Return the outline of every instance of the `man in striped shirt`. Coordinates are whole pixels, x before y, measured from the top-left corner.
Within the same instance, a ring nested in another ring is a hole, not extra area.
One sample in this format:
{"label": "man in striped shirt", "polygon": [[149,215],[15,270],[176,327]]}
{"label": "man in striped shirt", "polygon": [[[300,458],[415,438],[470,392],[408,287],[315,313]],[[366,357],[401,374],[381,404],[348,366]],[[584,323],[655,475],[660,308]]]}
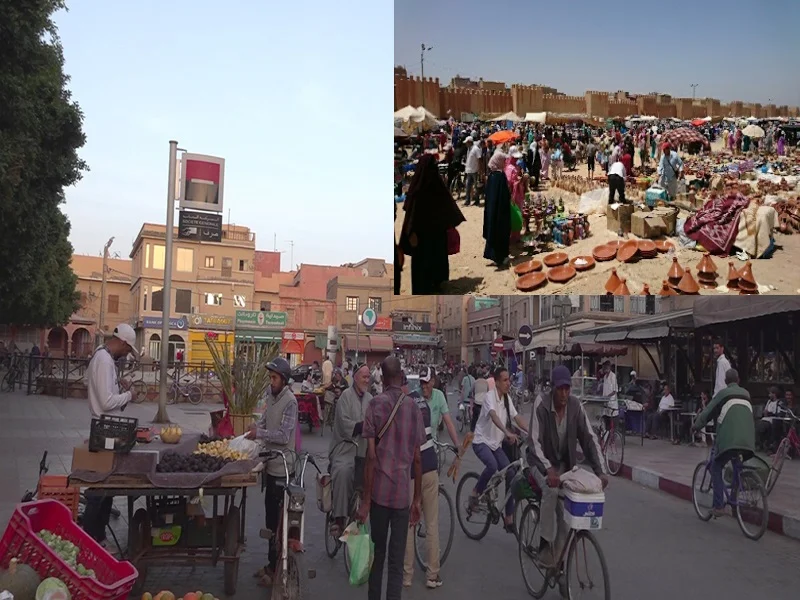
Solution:
{"label": "man in striped shirt", "polygon": [[[368,600],[380,600],[381,596],[384,564],[388,555],[387,600],[399,600],[402,592],[403,562],[409,527],[419,521],[421,508],[422,470],[420,449],[426,438],[422,415],[415,402],[401,391],[402,375],[400,361],[391,355],[380,365],[386,390],[370,402],[365,412],[362,436],[368,443],[363,500],[356,518],[363,523],[369,516],[374,550],[374,558],[369,577]],[[409,495],[412,467],[414,471],[414,489],[413,500],[409,508]]]}

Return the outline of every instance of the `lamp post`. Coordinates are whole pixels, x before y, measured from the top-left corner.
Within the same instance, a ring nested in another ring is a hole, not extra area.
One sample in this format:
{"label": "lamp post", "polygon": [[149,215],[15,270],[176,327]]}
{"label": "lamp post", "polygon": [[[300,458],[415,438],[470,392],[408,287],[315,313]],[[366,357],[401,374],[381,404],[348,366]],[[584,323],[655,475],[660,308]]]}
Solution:
{"label": "lamp post", "polygon": [[696,92],[696,88],[697,88],[699,84],[695,83],[689,85],[692,87],[693,91],[693,100],[694,102]]}
{"label": "lamp post", "polygon": [[566,332],[566,324],[567,318],[571,312],[572,308],[571,302],[567,296],[556,296],[554,299],[552,308],[554,317],[558,320],[559,334],[559,345],[565,344]]}
{"label": "lamp post", "polygon": [[427,48],[423,42],[421,45],[421,53],[420,57],[421,65],[422,92],[422,106],[425,107],[425,91],[424,68],[424,56],[426,51],[433,50],[429,45]]}

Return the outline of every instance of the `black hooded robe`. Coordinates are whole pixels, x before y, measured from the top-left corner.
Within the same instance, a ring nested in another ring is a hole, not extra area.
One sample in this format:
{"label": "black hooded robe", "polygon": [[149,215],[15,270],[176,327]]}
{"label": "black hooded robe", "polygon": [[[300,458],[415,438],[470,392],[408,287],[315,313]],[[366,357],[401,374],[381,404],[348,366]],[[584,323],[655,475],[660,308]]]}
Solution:
{"label": "black hooded robe", "polygon": [[510,236],[511,232],[510,214],[511,196],[506,177],[502,171],[494,171],[489,175],[486,185],[486,204],[484,214],[483,236],[486,241],[484,253],[484,257],[500,266],[509,255]]}

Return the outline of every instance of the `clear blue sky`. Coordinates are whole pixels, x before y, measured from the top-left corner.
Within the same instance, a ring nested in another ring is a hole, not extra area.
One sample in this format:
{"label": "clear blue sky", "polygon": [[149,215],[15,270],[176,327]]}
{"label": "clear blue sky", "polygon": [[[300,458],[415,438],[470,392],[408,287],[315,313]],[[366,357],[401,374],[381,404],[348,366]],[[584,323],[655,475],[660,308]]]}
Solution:
{"label": "clear blue sky", "polygon": [[92,168],[76,186],[67,190],[65,211],[72,222],[71,240],[78,253],[99,254],[109,236],[117,237],[112,249],[126,257],[142,222],[165,222],[169,139],[189,151],[226,158],[225,208],[231,208],[231,221],[255,229],[259,249],[273,250],[273,233],[283,254],[282,268],[289,269],[289,240],[294,240],[294,263],[338,264],[370,257],[393,259],[392,223],[383,207],[392,182],[388,114],[392,104],[392,5],[368,0],[283,2],[239,0],[233,2],[128,0],[99,1],[68,0],[69,11],[56,16],[65,54],[65,70],[72,78],[69,87],[84,112],[87,143],[80,153]]}
{"label": "clear blue sky", "polygon": [[696,96],[765,103],[771,98],[775,104],[800,105],[800,0],[617,0],[609,2],[582,0],[493,0],[460,0],[456,2],[421,0],[395,1],[395,64],[404,65],[412,75],[420,75],[420,43],[434,47],[425,57],[425,75],[438,77],[444,86],[456,75],[513,83],[548,85],[570,95],[582,95],[586,90],[625,91],[636,93],[658,92],[691,98],[693,82],[699,84]]}

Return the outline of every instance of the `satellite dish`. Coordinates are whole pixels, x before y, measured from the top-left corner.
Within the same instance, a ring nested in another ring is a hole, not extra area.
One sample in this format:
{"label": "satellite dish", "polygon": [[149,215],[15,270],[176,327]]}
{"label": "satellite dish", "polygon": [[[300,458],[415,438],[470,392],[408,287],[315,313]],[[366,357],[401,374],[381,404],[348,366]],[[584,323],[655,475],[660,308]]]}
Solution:
{"label": "satellite dish", "polygon": [[363,277],[367,277],[369,276],[369,272],[367,268],[362,268],[362,270],[361,272]]}

